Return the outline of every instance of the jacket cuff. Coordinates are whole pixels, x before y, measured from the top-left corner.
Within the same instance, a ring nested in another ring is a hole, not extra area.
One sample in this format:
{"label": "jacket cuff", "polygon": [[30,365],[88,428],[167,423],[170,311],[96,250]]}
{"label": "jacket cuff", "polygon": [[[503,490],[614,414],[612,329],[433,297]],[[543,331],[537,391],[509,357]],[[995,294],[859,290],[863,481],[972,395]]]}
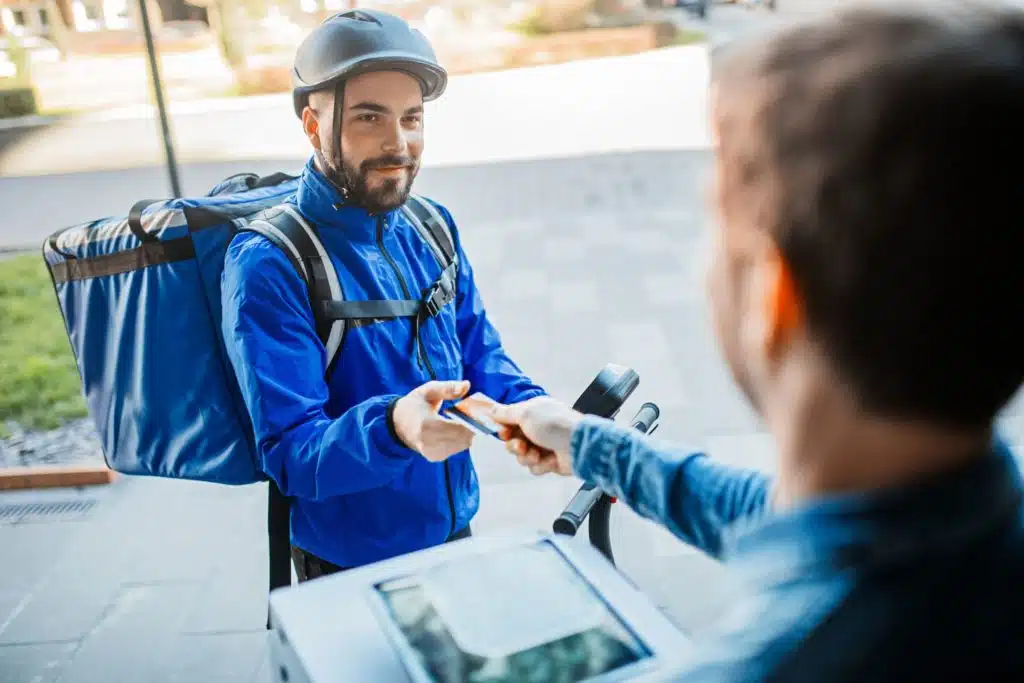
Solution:
{"label": "jacket cuff", "polygon": [[400,396],[396,396],[389,401],[386,408],[385,417],[385,421],[388,435],[393,443],[393,450],[396,455],[408,456],[417,454],[417,452],[406,445],[398,434],[394,424],[393,414]]}

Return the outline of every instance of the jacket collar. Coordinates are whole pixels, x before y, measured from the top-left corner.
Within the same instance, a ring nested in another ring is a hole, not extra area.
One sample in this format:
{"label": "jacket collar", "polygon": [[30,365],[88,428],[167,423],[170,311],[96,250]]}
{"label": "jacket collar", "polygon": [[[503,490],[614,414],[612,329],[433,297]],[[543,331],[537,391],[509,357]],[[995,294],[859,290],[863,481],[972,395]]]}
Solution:
{"label": "jacket collar", "polygon": [[739,522],[727,531],[726,559],[743,576],[761,585],[775,585],[818,572],[832,573],[889,566],[958,548],[997,526],[1020,519],[1022,488],[1020,466],[1007,444],[996,438],[987,453],[957,470],[930,478],[912,487],[870,493],[831,496],[778,516],[769,515]]}
{"label": "jacket collar", "polygon": [[385,229],[394,226],[399,210],[393,210],[383,214],[371,214],[361,207],[347,204],[335,186],[317,169],[312,156],[307,162],[303,171],[298,188],[296,202],[301,213],[319,229],[334,229],[342,231],[348,239],[358,242],[375,242],[378,221],[383,217]]}

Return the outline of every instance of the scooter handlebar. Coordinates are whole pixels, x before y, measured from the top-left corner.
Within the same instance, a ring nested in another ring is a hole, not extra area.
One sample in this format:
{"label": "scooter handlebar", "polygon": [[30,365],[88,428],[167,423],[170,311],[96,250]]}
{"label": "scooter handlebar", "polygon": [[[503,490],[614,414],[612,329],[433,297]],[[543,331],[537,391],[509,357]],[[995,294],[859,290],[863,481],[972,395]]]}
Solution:
{"label": "scooter handlebar", "polygon": [[[575,536],[583,522],[600,499],[606,495],[602,490],[589,483],[584,483],[570,501],[566,507],[553,524],[553,531],[559,534]],[[656,404],[648,402],[643,404],[631,421],[631,427],[645,434],[651,433],[656,426],[660,415],[660,410]]]}

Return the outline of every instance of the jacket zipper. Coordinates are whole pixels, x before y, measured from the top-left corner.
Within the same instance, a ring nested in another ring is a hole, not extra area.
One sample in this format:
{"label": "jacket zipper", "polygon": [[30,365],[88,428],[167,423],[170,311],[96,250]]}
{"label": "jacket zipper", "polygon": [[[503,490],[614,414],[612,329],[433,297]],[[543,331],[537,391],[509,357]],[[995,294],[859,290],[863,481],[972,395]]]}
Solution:
{"label": "jacket zipper", "polygon": [[[384,217],[380,216],[377,221],[376,235],[378,248],[389,264],[397,278],[405,298],[410,299],[412,298],[404,278],[396,263],[385,247],[383,239]],[[455,532],[455,510],[452,490],[450,469],[448,459],[443,462],[444,469],[446,493],[450,513],[451,525],[449,536]],[[436,375],[418,332],[418,326],[414,321],[413,331],[417,348],[432,380],[437,380]]]}

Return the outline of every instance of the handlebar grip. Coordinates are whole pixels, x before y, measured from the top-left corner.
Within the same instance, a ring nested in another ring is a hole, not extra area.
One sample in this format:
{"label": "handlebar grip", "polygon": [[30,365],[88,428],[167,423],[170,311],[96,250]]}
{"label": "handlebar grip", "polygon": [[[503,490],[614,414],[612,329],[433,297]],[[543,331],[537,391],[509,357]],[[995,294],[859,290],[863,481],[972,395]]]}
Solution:
{"label": "handlebar grip", "polygon": [[632,427],[643,433],[649,433],[656,424],[660,416],[660,410],[656,404],[648,402],[643,404],[630,423]]}
{"label": "handlebar grip", "polygon": [[570,501],[558,518],[554,522],[553,529],[555,533],[573,536],[576,534],[591,510],[603,494],[602,490],[589,483],[584,483]]}

